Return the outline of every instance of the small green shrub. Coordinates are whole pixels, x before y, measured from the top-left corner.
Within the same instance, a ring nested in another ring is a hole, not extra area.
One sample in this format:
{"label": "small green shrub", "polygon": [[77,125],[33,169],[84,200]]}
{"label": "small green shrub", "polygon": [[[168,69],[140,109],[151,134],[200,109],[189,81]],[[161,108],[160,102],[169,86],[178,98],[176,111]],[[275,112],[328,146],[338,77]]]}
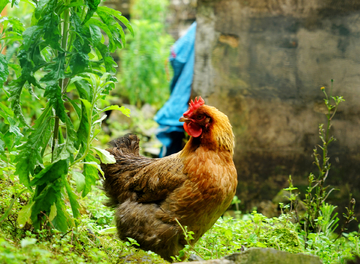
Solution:
{"label": "small green shrub", "polygon": [[[304,220],[305,241],[311,230],[318,231],[323,227],[324,228],[323,224],[319,219],[321,212],[327,214],[328,220],[332,219],[335,221],[328,213],[330,209],[331,213],[335,208],[331,207],[325,206],[325,202],[327,198],[333,190],[335,189],[325,185],[326,178],[328,178],[331,166],[330,159],[328,155],[328,146],[336,139],[332,136],[330,136],[330,129],[332,124],[332,120],[341,102],[345,101],[342,96],[332,96],[333,80],[331,79],[330,95],[328,95],[324,87],[320,87],[325,96],[324,102],[327,110],[327,123],[324,128],[324,124],[319,124],[319,137],[321,141],[321,145],[316,146],[313,151],[314,161],[315,164],[319,169],[318,177],[311,173],[308,178],[309,185],[306,192],[304,201],[306,208]],[[321,154],[317,152],[320,149]]]}

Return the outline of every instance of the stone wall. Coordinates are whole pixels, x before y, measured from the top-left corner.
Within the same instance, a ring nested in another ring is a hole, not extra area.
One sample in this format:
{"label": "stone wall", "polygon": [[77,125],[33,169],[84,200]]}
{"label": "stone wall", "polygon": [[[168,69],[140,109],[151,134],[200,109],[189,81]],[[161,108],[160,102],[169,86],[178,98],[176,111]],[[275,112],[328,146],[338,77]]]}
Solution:
{"label": "stone wall", "polygon": [[287,185],[288,174],[293,175],[295,184],[305,188],[309,171],[317,172],[312,162],[312,150],[320,141],[318,137],[318,124],[326,122],[324,113],[322,85],[330,92],[330,79],[334,79],[333,95],[343,95],[347,102],[341,104],[330,131],[337,139],[330,149],[331,162],[333,167],[329,176],[329,183],[342,188],[330,198],[347,202],[351,191],[360,202],[360,28],[360,0],[307,0],[199,0],[197,10],[196,58],[193,88],[193,95],[202,95],[208,104],[215,106],[228,115],[232,123],[236,139],[235,161],[239,176],[238,195],[248,209],[259,205],[260,201],[273,199],[279,190]]}
{"label": "stone wall", "polygon": [[173,36],[174,40],[176,40],[183,36],[191,25],[196,19],[196,0],[170,0],[169,9],[168,14],[166,20],[167,32]]}

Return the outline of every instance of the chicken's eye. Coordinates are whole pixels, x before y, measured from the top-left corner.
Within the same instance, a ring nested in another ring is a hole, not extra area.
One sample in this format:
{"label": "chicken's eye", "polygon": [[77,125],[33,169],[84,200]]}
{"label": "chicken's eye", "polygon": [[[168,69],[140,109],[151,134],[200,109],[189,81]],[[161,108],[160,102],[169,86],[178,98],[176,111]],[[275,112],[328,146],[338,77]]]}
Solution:
{"label": "chicken's eye", "polygon": [[204,115],[197,115],[196,119],[198,120],[202,120],[204,117]]}

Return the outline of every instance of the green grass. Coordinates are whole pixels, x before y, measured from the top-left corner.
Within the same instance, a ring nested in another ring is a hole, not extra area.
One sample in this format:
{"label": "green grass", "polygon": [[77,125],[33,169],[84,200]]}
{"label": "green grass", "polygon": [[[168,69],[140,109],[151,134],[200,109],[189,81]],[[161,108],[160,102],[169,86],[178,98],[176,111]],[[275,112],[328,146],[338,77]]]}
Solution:
{"label": "green grass", "polygon": [[[162,263],[166,262],[152,252],[145,252],[132,246],[135,242],[123,242],[118,239],[115,232],[106,232],[100,233],[100,230],[104,230],[113,226],[113,213],[101,203],[106,197],[99,189],[95,189],[92,193],[85,198],[80,200],[81,207],[81,218],[74,220],[76,228],[71,229],[65,234],[51,228],[35,232],[30,225],[26,225],[23,229],[20,229],[16,221],[17,217],[17,213],[26,203],[27,198],[25,194],[15,203],[10,214],[0,225],[0,263],[108,263],[117,263],[121,262],[136,263],[140,262],[157,263]],[[11,202],[12,192],[13,188],[21,188],[20,184],[4,178],[0,178],[0,191],[3,195],[0,199],[0,215],[2,215],[9,206]]]}
{"label": "green grass", "polygon": [[281,215],[280,217],[268,218],[261,214],[254,212],[252,214],[244,215],[239,219],[227,218],[220,218],[211,230],[209,230],[195,246],[195,250],[206,259],[219,258],[238,251],[243,247],[247,248],[256,247],[272,248],[293,253],[304,253],[316,255],[320,257],[324,263],[346,263],[346,260],[360,254],[359,248],[360,244],[360,235],[357,231],[347,234],[335,241],[337,234],[331,233],[328,237],[323,232],[315,233],[311,233],[308,239],[306,249],[302,231],[299,232],[299,226],[294,225],[288,215]]}
{"label": "green grass", "polygon": [[[132,240],[124,242],[117,239],[113,221],[113,212],[102,204],[106,198],[102,191],[96,188],[85,198],[80,200],[81,208],[81,218],[74,220],[76,228],[71,229],[68,233],[64,234],[51,228],[35,232],[28,224],[21,230],[16,221],[18,212],[25,205],[28,198],[27,194],[22,194],[15,202],[10,214],[0,225],[0,263],[140,263],[167,263],[154,253],[143,251],[134,247],[137,242]],[[346,263],[346,259],[352,258],[356,255],[360,255],[360,234],[356,232],[349,233],[336,240],[337,235],[332,233],[325,236],[326,232],[310,233],[306,248],[299,226],[293,223],[288,215],[284,214],[279,217],[268,218],[256,212],[249,214],[237,214],[236,218],[225,216],[217,221],[213,228],[206,233],[193,249],[187,247],[184,253],[195,253],[206,259],[215,259],[239,251],[243,248],[260,247],[269,247],[294,253],[305,253],[317,255],[322,259],[323,263]],[[8,180],[4,174],[0,180],[0,191],[3,195],[0,199],[0,216],[4,213],[11,203],[14,190],[22,187],[15,180]]]}

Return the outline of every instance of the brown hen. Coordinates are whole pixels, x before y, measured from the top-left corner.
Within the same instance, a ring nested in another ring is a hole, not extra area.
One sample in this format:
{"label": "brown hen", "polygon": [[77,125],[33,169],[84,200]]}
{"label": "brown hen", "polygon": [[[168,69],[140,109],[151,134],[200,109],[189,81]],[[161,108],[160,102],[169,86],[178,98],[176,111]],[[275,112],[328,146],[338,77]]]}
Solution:
{"label": "brown hen", "polygon": [[124,240],[128,237],[133,238],[140,244],[140,248],[153,251],[169,261],[186,245],[183,232],[176,219],[194,233],[191,243],[195,244],[198,240],[217,220],[229,206],[235,193],[237,182],[237,175],[233,160],[234,136],[227,116],[215,108],[204,104],[203,100],[200,96],[199,100],[191,101],[189,110],[185,112],[180,119],[184,124],[184,128],[191,137],[182,151],[167,157],[156,159],[147,158],[139,155],[139,138],[135,135],[129,134],[112,142],[113,147],[107,150],[116,157],[116,164],[102,164],[101,166],[105,174],[104,188],[109,198],[107,205],[115,208],[115,218],[120,239]]}

